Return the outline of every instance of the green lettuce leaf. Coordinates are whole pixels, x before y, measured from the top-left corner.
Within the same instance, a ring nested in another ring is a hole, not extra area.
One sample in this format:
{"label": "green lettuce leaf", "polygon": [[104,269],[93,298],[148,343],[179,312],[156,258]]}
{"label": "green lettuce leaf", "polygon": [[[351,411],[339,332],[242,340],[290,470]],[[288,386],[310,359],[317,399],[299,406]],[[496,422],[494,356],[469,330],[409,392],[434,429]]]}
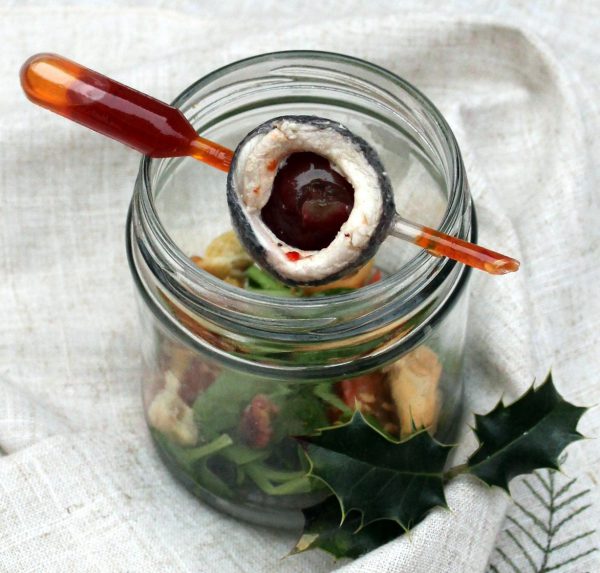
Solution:
{"label": "green lettuce leaf", "polygon": [[203,439],[208,441],[214,439],[222,433],[230,431],[238,426],[243,410],[251,401],[256,394],[265,393],[273,389],[274,385],[234,371],[223,371],[217,378],[196,400],[193,406],[195,422]]}

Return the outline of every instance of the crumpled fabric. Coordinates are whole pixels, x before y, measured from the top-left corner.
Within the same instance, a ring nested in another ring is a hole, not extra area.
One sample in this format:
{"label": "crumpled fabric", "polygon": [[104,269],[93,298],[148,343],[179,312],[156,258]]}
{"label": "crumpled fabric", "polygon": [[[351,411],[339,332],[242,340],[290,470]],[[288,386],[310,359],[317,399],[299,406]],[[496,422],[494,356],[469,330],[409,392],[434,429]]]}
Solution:
{"label": "crumpled fabric", "polygon": [[[229,62],[262,52],[304,48],[349,53],[385,67],[413,83],[440,108],[459,140],[478,213],[481,243],[522,260],[520,272],[499,278],[473,272],[465,371],[467,412],[485,413],[501,398],[513,400],[552,367],[557,387],[568,400],[583,405],[599,404],[600,238],[597,162],[599,115],[592,89],[599,84],[597,36],[598,6],[592,3],[554,2],[551,11],[536,3],[455,2],[455,11],[432,2],[331,3],[223,2],[210,8],[191,2],[8,2],[0,11],[1,60],[0,114],[0,451],[0,572],[120,571],[321,572],[485,572],[511,500],[503,491],[488,488],[469,477],[458,478],[447,487],[449,510],[435,510],[409,534],[357,560],[336,562],[320,550],[286,557],[295,540],[293,534],[242,524],[201,504],[171,477],[152,449],[140,402],[139,329],[124,245],[124,223],[140,157],[117,144],[29,104],[20,91],[17,72],[21,63],[32,53],[53,50],[168,102],[197,78]],[[589,440],[569,446],[565,473],[588,476],[597,510],[600,458],[597,443]],[[600,436],[600,409],[585,415],[580,428],[588,436]],[[565,571],[600,571],[597,551]],[[464,459],[477,444],[465,427],[457,456]],[[529,568],[519,555],[514,556],[518,567]],[[598,546],[597,534],[586,541]]]}

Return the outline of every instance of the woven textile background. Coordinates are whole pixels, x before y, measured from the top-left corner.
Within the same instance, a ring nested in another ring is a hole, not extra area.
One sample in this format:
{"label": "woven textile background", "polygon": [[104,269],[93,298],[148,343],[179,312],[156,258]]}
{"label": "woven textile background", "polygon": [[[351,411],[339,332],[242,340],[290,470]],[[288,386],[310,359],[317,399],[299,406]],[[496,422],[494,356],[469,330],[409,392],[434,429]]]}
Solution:
{"label": "woven textile background", "polygon": [[[20,92],[17,69],[31,53],[55,51],[167,101],[204,74],[229,62],[261,52],[299,48],[344,52],[375,62],[406,78],[431,98],[447,118],[460,144],[479,216],[481,242],[522,259],[522,269],[515,275],[497,278],[473,273],[466,371],[469,411],[488,412],[501,396],[511,400],[552,367],[557,387],[569,400],[582,405],[600,404],[600,287],[599,114],[600,6],[597,2],[455,2],[442,8],[434,1],[394,2],[220,2],[215,6],[192,2],[0,2],[0,427],[0,572],[152,571],[287,572],[399,572],[424,573],[514,571],[493,547],[509,552],[518,571],[535,571],[537,566],[518,552],[503,527],[523,536],[504,518],[510,498],[469,478],[459,478],[447,488],[450,511],[435,511],[410,534],[354,562],[335,563],[325,553],[313,552],[283,559],[295,542],[292,535],[239,523],[200,504],[171,478],[151,447],[141,410],[137,316],[124,246],[124,222],[140,157],[132,151],[31,105]],[[593,508],[571,523],[574,532],[600,522],[600,453],[597,440],[570,445],[564,471],[590,492]],[[557,550],[556,564],[600,543],[597,533]],[[600,571],[599,553],[594,551],[559,570],[578,573]],[[515,496],[534,512],[541,505],[521,478],[514,485]],[[587,436],[600,436],[600,408],[586,414],[580,427]],[[459,449],[462,456],[475,445],[466,433]]]}

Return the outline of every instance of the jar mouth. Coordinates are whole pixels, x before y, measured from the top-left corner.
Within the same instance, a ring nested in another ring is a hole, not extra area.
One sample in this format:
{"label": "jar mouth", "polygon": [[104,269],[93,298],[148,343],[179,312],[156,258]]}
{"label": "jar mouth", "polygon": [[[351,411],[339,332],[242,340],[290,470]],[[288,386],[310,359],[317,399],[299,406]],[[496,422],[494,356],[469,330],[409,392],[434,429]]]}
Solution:
{"label": "jar mouth", "polygon": [[[449,259],[436,258],[421,250],[378,282],[347,293],[330,296],[287,299],[252,292],[231,285],[201,270],[178,246],[163,223],[154,197],[161,191],[161,177],[177,167],[179,160],[142,158],[128,222],[128,256],[134,280],[151,311],[172,334],[231,367],[276,377],[284,373],[289,378],[344,376],[381,365],[420,344],[446,316],[464,289],[471,270]],[[434,105],[412,85],[383,68],[350,56],[318,51],[284,51],[255,56],[220,68],[192,84],[172,102],[188,114],[201,134],[227,120],[237,121],[248,110],[260,109],[263,104],[271,112],[272,91],[265,95],[265,84],[287,90],[296,78],[303,89],[319,86],[326,102],[346,110],[367,110],[367,118],[384,119],[392,133],[401,132],[437,173],[446,198],[440,222],[436,226],[440,231],[469,241],[476,241],[475,218],[459,148],[449,126]],[[332,84],[337,91],[357,98],[353,101],[329,96]],[[303,91],[295,98],[280,100],[307,103]],[[318,353],[320,364],[308,362]],[[371,115],[372,106],[378,115]]]}
{"label": "jar mouth", "polygon": [[[308,59],[316,63],[336,60],[386,79],[416,100],[423,109],[424,117],[436,127],[436,134],[442,138],[442,143],[447,149],[448,168],[445,174],[448,203],[437,230],[469,240],[471,228],[464,225],[463,214],[468,208],[468,193],[464,193],[466,180],[459,148],[451,129],[439,111],[431,101],[411,84],[386,69],[358,58],[330,52],[294,50],[268,53],[246,58],[219,68],[193,83],[176,97],[171,105],[181,107],[193,94],[218,80],[250,65],[265,62],[275,62],[298,58]],[[289,310],[289,301],[238,288],[208,274],[197,267],[172,239],[162,223],[154,201],[152,174],[154,159],[144,155],[141,161],[139,175],[142,183],[141,188],[140,206],[168,264],[192,293],[197,285],[205,285],[213,291],[217,289],[221,297],[232,307],[254,305],[259,307],[268,306],[270,310],[278,308]],[[327,309],[328,314],[336,314],[336,310],[392,291],[395,297],[409,299],[432,283],[439,283],[452,273],[457,263],[451,259],[433,257],[421,250],[392,274],[375,283],[352,292],[320,298],[294,298],[294,307],[298,309],[298,313],[308,312],[312,315],[322,309]]]}

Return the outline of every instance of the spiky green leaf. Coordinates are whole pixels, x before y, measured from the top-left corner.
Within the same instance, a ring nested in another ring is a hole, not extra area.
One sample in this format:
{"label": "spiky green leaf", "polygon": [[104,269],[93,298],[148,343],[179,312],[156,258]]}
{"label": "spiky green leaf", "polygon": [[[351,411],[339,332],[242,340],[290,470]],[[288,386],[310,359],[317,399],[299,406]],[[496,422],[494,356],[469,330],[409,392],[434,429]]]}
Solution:
{"label": "spiky green leaf", "polygon": [[425,431],[418,432],[405,441],[399,442],[393,440],[370,424],[360,412],[356,412],[347,424],[322,430],[319,435],[309,438],[305,449],[311,465],[310,473],[330,487],[340,502],[343,519],[352,509],[360,513],[359,526],[364,526],[382,519],[392,520],[407,530],[421,519],[429,510],[437,506],[446,506],[443,487],[443,469],[451,447],[439,444]]}
{"label": "spiky green leaf", "polygon": [[292,553],[297,553],[311,549],[319,548],[331,554],[337,558],[346,557],[355,558],[376,548],[402,535],[404,531],[398,523],[388,520],[380,520],[361,528],[361,515],[357,512],[351,512],[341,524],[342,516],[340,505],[335,496],[330,496],[321,503],[303,510],[305,521],[304,531]]}
{"label": "spiky green leaf", "polygon": [[489,485],[496,485],[508,491],[508,482],[517,475],[529,473],[539,468],[551,468],[558,469],[558,457],[567,445],[582,438],[581,434],[576,430],[577,424],[586,408],[575,406],[564,400],[557,391],[549,374],[544,383],[536,389],[532,388],[510,406],[504,406],[501,401],[489,414],[476,416],[476,424],[474,429],[481,446],[468,460],[469,471]]}

